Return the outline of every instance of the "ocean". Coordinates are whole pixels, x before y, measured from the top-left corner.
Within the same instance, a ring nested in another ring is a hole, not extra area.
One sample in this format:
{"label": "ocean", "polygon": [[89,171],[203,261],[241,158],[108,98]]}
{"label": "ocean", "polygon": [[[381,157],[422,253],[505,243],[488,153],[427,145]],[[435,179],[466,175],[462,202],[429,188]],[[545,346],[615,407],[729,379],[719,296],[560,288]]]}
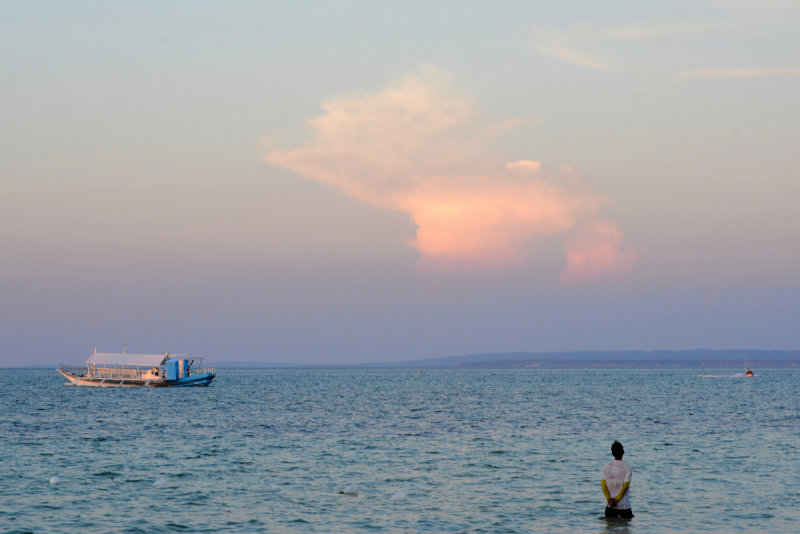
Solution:
{"label": "ocean", "polygon": [[[0,474],[0,532],[69,533],[244,532],[600,533],[733,532],[783,533],[800,531],[800,369],[757,369],[753,379],[731,369],[551,368],[499,369],[390,369],[359,368],[221,369],[208,388],[69,388],[54,369],[2,369],[0,373]],[[631,502],[635,518],[630,521],[605,521],[599,475],[615,438],[625,445],[625,461],[632,467]],[[338,493],[353,484],[357,494]]]}

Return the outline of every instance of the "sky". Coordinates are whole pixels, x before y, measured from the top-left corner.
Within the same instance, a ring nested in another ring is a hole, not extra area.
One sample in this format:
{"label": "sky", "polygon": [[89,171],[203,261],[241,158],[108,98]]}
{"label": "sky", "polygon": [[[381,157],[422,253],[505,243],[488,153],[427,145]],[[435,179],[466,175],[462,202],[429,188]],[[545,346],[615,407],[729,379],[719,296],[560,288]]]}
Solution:
{"label": "sky", "polygon": [[319,364],[390,362],[483,352],[724,348],[800,349],[800,187],[797,143],[800,136],[800,0],[695,0],[691,1],[299,2],[3,2],[0,20],[0,366],[79,364],[93,351],[128,351],[187,353],[213,363],[241,361]]}

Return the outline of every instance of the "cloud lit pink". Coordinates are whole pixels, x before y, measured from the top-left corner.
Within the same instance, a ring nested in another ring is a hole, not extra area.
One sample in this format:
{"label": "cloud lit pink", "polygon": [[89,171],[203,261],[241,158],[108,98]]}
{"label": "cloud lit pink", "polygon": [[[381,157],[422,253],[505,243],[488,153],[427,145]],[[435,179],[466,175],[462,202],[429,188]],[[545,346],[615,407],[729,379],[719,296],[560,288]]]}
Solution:
{"label": "cloud lit pink", "polygon": [[338,189],[354,197],[380,207],[407,213],[418,227],[416,237],[408,241],[421,255],[419,267],[425,270],[519,266],[529,259],[530,243],[538,238],[564,235],[567,257],[561,280],[569,283],[627,274],[638,257],[635,250],[624,244],[624,237],[615,221],[606,214],[611,201],[596,192],[573,168],[549,169],[533,159],[509,162],[494,150],[494,133],[503,129],[483,121],[472,98],[456,90],[450,80],[438,71],[430,69],[410,75],[376,93],[339,97],[323,103],[323,114],[310,120],[311,140],[297,149],[271,151],[264,157],[269,162]]}

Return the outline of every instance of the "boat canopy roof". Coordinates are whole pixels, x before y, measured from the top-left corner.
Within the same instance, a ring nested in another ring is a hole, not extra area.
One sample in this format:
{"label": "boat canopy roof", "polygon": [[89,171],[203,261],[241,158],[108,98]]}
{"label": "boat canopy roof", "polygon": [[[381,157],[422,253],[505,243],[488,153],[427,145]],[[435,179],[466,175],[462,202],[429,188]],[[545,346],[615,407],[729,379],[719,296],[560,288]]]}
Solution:
{"label": "boat canopy roof", "polygon": [[166,354],[141,354],[119,353],[104,353],[94,352],[86,362],[89,365],[124,365],[152,367],[161,365],[169,356]]}

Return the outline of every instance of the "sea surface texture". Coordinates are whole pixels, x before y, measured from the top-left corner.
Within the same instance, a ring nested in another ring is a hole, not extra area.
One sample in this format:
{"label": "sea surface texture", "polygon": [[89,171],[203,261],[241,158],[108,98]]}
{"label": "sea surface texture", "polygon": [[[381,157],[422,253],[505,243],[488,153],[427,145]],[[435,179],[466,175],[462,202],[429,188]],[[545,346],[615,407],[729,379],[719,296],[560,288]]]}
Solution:
{"label": "sea surface texture", "polygon": [[[604,533],[741,532],[779,533],[800,531],[800,371],[787,369],[757,370],[753,379],[731,369],[498,369],[222,369],[208,388],[88,388],[64,386],[65,380],[52,369],[4,369],[0,374],[0,452],[0,532],[70,533],[239,532],[498,532]],[[631,500],[635,518],[629,522],[606,522],[599,475],[615,438],[625,444],[625,460],[633,469]]]}

